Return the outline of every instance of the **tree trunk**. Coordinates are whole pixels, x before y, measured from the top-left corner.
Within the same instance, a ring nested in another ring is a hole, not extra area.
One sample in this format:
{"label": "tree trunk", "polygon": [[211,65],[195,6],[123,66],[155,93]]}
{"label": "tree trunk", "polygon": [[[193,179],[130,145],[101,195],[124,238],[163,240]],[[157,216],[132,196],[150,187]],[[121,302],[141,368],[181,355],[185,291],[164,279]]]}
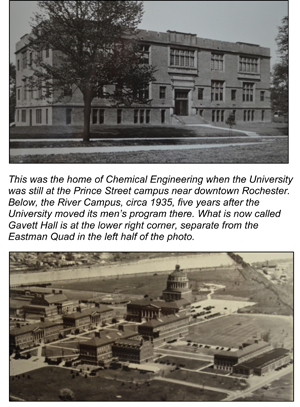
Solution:
{"label": "tree trunk", "polygon": [[90,122],[91,106],[90,102],[85,102],[84,109],[84,124],[83,137],[83,141],[85,142],[89,142],[90,140]]}
{"label": "tree trunk", "polygon": [[90,140],[90,123],[91,109],[91,105],[92,99],[90,96],[90,91],[91,90],[87,89],[84,95],[84,121],[83,140],[85,142],[89,142]]}

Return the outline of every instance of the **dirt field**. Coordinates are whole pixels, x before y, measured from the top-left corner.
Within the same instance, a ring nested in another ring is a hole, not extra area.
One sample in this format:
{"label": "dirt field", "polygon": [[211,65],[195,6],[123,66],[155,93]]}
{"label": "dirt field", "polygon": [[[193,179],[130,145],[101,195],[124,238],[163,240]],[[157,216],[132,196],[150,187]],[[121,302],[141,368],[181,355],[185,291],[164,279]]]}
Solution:
{"label": "dirt field", "polygon": [[249,339],[261,338],[261,335],[268,334],[271,342],[273,346],[278,347],[284,346],[285,348],[290,349],[293,347],[293,326],[291,318],[272,315],[242,315],[237,314],[220,318],[196,325],[190,327],[188,339],[196,342],[200,340],[203,343],[219,346],[238,348],[243,342]]}

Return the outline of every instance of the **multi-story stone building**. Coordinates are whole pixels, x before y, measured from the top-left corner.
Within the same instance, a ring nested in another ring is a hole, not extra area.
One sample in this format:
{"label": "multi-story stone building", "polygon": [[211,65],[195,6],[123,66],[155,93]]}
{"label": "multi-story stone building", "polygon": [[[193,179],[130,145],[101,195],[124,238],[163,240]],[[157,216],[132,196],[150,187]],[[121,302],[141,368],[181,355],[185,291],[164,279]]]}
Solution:
{"label": "multi-story stone building", "polygon": [[63,330],[63,324],[61,320],[60,322],[46,321],[43,320],[37,323],[22,326],[19,324],[9,332],[10,338],[10,348],[13,349],[17,348],[21,349],[25,349],[42,343],[46,343],[51,342],[58,339],[60,335]]}
{"label": "multi-story stone building", "polygon": [[142,337],[138,336],[132,338],[126,339],[119,339],[112,345],[112,349],[113,357],[117,357],[119,361],[123,361],[140,364],[148,362],[153,359],[153,345],[148,341],[144,341]]}
{"label": "multi-story stone building", "polygon": [[177,301],[166,301],[146,299],[139,300],[135,300],[127,304],[127,313],[126,318],[128,321],[139,322],[146,322],[152,319],[157,319],[163,316],[183,312],[186,316],[190,308],[190,302],[183,298]]}
{"label": "multi-story stone building", "polygon": [[112,346],[117,340],[122,339],[126,339],[137,336],[136,332],[131,331],[127,330],[111,330],[107,331],[95,332],[95,336],[89,340],[85,342],[81,342],[79,345],[80,349],[80,358],[83,363],[97,365],[108,366],[112,360],[113,356]]}
{"label": "multi-story stone building", "polygon": [[192,297],[192,292],[189,286],[189,281],[185,272],[181,270],[178,264],[175,269],[168,277],[167,282],[167,286],[165,290],[163,290],[163,299],[166,301],[177,301],[183,299],[185,299],[190,302]]}
{"label": "multi-story stone building", "polygon": [[85,329],[90,329],[91,327],[95,327],[100,324],[104,322],[111,322],[114,315],[113,310],[104,305],[98,306],[99,307],[89,308],[82,311],[79,307],[76,313],[66,314],[63,317],[64,328],[67,329],[69,328],[71,333],[81,332]]}
{"label": "multi-story stone building", "polygon": [[[183,122],[188,123],[199,123],[203,122],[224,123],[230,114],[234,115],[237,122],[258,122],[271,120],[270,101],[270,50],[257,45],[240,42],[235,43],[199,38],[194,34],[171,31],[164,33],[140,30],[139,37],[144,63],[156,66],[155,82],[149,84],[148,88],[143,90],[143,99],[149,99],[149,104],[136,104],[129,107],[113,107],[104,95],[111,89],[105,87],[92,102],[91,124],[141,124],[145,125]],[[42,95],[42,90],[30,91],[27,86],[29,78],[32,74],[31,66],[34,56],[27,48],[29,35],[24,35],[16,45],[16,91],[17,97],[15,122],[17,126],[62,125],[83,124],[83,97],[79,90],[63,89],[64,96],[59,103],[54,103],[57,95],[46,100],[39,99]],[[58,54],[55,50],[45,49],[40,54],[43,59],[51,64],[57,61]]]}
{"label": "multi-story stone building", "polygon": [[189,327],[189,317],[186,315],[175,314],[162,317],[157,319],[153,319],[138,326],[138,331],[141,336],[146,340],[150,341],[154,345],[152,346],[157,346],[169,341],[183,337],[187,335]]}

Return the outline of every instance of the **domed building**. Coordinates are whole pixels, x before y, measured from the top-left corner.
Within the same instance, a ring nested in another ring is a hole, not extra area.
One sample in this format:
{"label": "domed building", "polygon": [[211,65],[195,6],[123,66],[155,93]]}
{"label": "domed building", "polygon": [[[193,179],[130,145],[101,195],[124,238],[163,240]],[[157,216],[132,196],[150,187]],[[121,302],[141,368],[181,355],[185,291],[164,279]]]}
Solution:
{"label": "domed building", "polygon": [[176,301],[181,299],[185,299],[191,302],[192,296],[192,292],[189,286],[189,281],[187,275],[184,271],[180,269],[180,265],[176,265],[175,269],[168,277],[167,284],[167,288],[163,292],[163,300],[168,301]]}

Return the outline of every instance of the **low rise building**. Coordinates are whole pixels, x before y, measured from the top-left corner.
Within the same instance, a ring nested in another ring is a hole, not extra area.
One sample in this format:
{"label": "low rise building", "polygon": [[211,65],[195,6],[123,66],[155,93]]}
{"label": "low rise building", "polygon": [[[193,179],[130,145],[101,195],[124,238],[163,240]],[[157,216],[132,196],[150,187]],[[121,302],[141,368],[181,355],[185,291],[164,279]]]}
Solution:
{"label": "low rise building", "polygon": [[255,375],[261,376],[269,372],[281,367],[285,365],[291,361],[291,355],[288,349],[281,348],[275,348],[266,353],[233,366],[233,374],[242,375],[249,377]]}
{"label": "low rise building", "polygon": [[141,336],[146,340],[151,342],[155,347],[169,341],[177,339],[185,336],[188,334],[189,324],[189,316],[185,315],[175,314],[165,316],[157,319],[153,319],[138,326],[138,331]]}
{"label": "low rise building", "polygon": [[214,355],[214,369],[224,370],[232,373],[234,365],[240,364],[260,355],[270,350],[272,345],[263,341],[258,341],[258,340],[251,344],[245,343],[241,346],[239,350],[235,351],[220,351]]}

